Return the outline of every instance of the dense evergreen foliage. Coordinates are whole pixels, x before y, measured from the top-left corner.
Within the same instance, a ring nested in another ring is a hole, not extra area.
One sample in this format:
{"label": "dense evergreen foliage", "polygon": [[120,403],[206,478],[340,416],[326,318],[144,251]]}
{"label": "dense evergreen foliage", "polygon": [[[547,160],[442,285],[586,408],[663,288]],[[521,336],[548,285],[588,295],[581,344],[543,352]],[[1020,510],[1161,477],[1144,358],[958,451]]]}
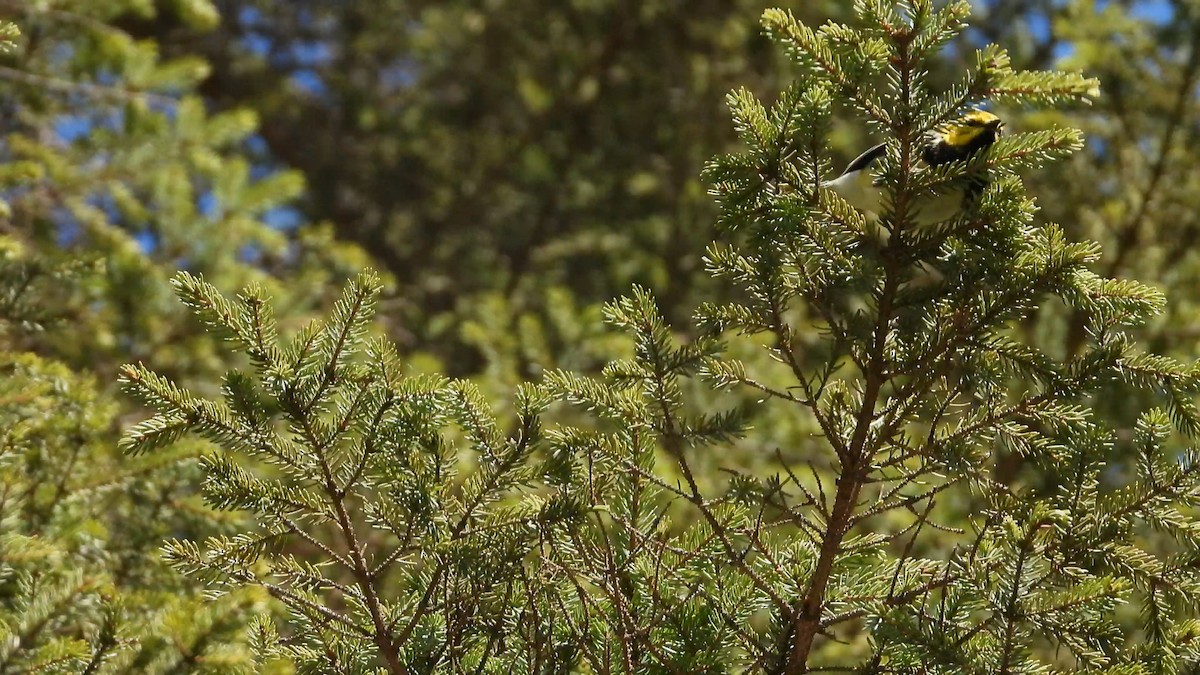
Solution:
{"label": "dense evergreen foliage", "polygon": [[[0,370],[0,672],[107,673],[757,672],[968,673],[1189,673],[1200,667],[1197,523],[1195,257],[1200,8],[1188,0],[1099,3],[1087,0],[978,3],[870,0],[802,3],[575,0],[373,2],[218,0],[0,1]],[[930,171],[918,161],[926,132],[980,104],[1002,116],[1010,130],[984,154]],[[879,171],[888,206],[874,223],[821,186],[859,147],[887,141]],[[990,179],[978,203],[932,229],[915,226],[914,202],[968,171]]]}

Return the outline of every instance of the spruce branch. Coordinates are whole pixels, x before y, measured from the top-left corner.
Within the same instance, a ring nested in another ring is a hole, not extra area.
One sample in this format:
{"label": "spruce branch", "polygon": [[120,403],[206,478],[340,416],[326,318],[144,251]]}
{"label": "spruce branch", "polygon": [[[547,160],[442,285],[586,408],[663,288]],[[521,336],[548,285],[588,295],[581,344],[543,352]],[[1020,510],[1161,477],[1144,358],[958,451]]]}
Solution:
{"label": "spruce branch", "polygon": [[[227,374],[214,401],[138,365],[122,369],[124,387],[156,413],[127,432],[122,449],[157,452],[194,431],[213,444],[198,464],[207,505],[244,512],[254,525],[198,544],[183,539],[167,548],[175,567],[218,590],[257,585],[288,608],[284,639],[265,621],[255,625],[260,653],[284,654],[306,672],[727,672],[748,668],[779,672],[1028,672],[1066,668],[1177,673],[1196,648],[1195,511],[1200,505],[1200,463],[1178,443],[1200,431],[1196,368],[1139,347],[1134,332],[1163,310],[1166,298],[1151,286],[1100,276],[1098,245],[1071,241],[1063,227],[1040,223],[1022,184],[1082,146],[1082,134],[1069,128],[1010,134],[968,160],[930,167],[921,160],[929,134],[971,107],[1008,101],[1018,108],[1085,102],[1096,82],[1076,73],[1017,72],[999,46],[980,49],[946,91],[940,90],[931,61],[966,29],[967,2],[858,0],[850,23],[808,28],[786,11],[767,11],[763,26],[804,71],[770,106],[742,88],[727,99],[745,152],[714,159],[706,169],[726,242],[709,247],[704,264],[733,293],[698,308],[690,339],[675,334],[650,290],[639,287],[603,308],[605,320],[628,337],[628,352],[593,377],[558,369],[513,395],[513,422],[502,423],[486,385],[408,374],[393,346],[367,337],[382,284],[370,273],[349,284],[327,319],[279,337],[266,292],[254,287],[229,300],[202,278],[180,275],[176,290],[210,330],[249,358],[248,370]],[[824,187],[833,165],[828,148],[836,115],[855,119],[887,144],[875,168],[884,197],[877,222]],[[1059,304],[1084,319],[1082,342],[1067,354],[1045,349],[1021,327],[1038,308]],[[958,216],[926,229],[915,218],[926,195],[958,185],[966,175],[984,176],[988,184]],[[1118,384],[1138,392],[1123,420],[1100,413]],[[30,485],[16,496],[20,510],[52,482]],[[1149,400],[1161,407],[1133,422],[1131,410]],[[1130,634],[1146,635],[1143,643],[1125,650]]]}

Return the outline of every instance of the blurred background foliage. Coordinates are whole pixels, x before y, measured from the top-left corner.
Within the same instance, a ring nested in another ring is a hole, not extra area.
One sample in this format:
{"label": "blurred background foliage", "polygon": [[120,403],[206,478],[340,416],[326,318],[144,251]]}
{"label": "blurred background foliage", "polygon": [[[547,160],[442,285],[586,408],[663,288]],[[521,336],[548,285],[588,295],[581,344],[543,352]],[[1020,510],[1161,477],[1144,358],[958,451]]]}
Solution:
{"label": "blurred background foliage", "polygon": [[[204,273],[224,289],[264,280],[290,316],[300,317],[327,298],[328,288],[368,262],[392,275],[385,328],[404,350],[453,375],[530,379],[547,367],[596,368],[613,349],[596,327],[596,306],[639,283],[653,289],[671,322],[684,327],[699,300],[723,293],[703,271],[703,247],[714,238],[713,207],[698,173],[706,160],[734,144],[723,96],[740,84],[768,98],[795,74],[763,37],[755,20],[766,7],[782,4],[810,23],[847,18],[847,3],[661,0],[455,0],[370,2],[231,0],[0,0],[0,11],[25,32],[0,68],[6,161],[0,178],[11,236],[42,251],[104,259],[103,273],[64,311],[90,326],[88,346],[61,340],[54,348],[79,367],[104,368],[130,358],[172,363],[181,374],[217,368],[164,294],[163,275],[181,267]],[[1016,67],[1081,69],[1102,79],[1105,94],[1094,108],[1051,112],[1001,111],[1017,130],[1074,124],[1088,131],[1088,150],[1068,165],[1028,178],[1046,217],[1105,245],[1105,270],[1184,289],[1192,287],[1195,184],[1199,11],[1194,0],[980,0],[969,38],[947,53],[947,78],[967,52],[989,40],[1011,48]],[[1157,347],[1190,349],[1196,337],[1186,326],[1192,302],[1183,292],[1156,331]],[[1073,350],[1080,330],[1066,316],[1028,327]],[[851,127],[836,129],[831,144],[841,160],[875,139]]]}
{"label": "blurred background foliage", "polygon": [[[502,407],[513,385],[555,367],[590,372],[629,348],[601,325],[599,305],[639,283],[653,290],[667,319],[686,335],[698,302],[728,293],[704,271],[704,248],[715,236],[715,210],[699,174],[706,160],[736,143],[723,97],[737,85],[769,100],[796,74],[762,35],[757,19],[766,7],[784,6],[808,24],[848,18],[851,4],[838,0],[448,0],[0,0],[0,18],[20,27],[0,56],[0,248],[6,328],[0,335],[5,365],[41,382],[68,381],[107,401],[120,363],[142,361],[200,391],[215,390],[227,362],[173,298],[166,279],[185,268],[230,292],[256,280],[273,296],[283,331],[295,330],[332,301],[343,280],[369,264],[388,274],[380,325],[415,368],[473,378]],[[973,49],[993,41],[1010,48],[1016,68],[1078,68],[1102,80],[1103,94],[1093,107],[1049,112],[999,111],[1013,129],[1078,126],[1087,132],[1086,151],[1024,179],[1039,199],[1042,218],[1104,245],[1101,273],[1139,278],[1166,291],[1169,311],[1144,332],[1152,350],[1191,359],[1200,343],[1200,218],[1200,169],[1196,149],[1200,126],[1200,0],[979,0],[969,36],[944,54],[947,83]],[[756,429],[721,466],[772,466],[776,447],[802,453],[814,430],[762,410]],[[1044,307],[1022,327],[1041,344],[1069,353],[1079,347],[1083,323],[1056,307]],[[181,518],[171,535],[220,531],[220,519],[187,520],[187,453],[159,489],[163,508]],[[117,472],[109,442],[128,419],[107,405],[80,424],[92,465]],[[876,139],[860,128],[840,125],[829,140],[839,165]],[[1126,393],[1117,389],[1097,403],[1111,416],[1134,416]],[[38,408],[5,407],[14,426],[60,404],[42,397]],[[130,512],[99,531],[145,528],[151,516]],[[139,555],[153,555],[157,530],[141,529],[140,545]],[[59,385],[41,384],[38,397],[66,395]]]}

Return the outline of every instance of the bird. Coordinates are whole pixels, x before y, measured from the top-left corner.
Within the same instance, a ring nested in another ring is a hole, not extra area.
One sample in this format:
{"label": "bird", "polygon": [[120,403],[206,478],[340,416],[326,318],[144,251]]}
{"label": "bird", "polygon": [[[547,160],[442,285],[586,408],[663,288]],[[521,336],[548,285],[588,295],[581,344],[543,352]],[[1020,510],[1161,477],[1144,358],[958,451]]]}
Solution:
{"label": "bird", "polygon": [[[993,145],[1003,131],[1004,123],[998,116],[985,110],[975,109],[930,131],[927,135],[921,153],[921,160],[928,167],[937,167],[951,162],[964,161]],[[869,170],[886,152],[887,143],[880,143],[867,150],[851,161],[839,177],[822,185],[832,190],[857,209],[877,220],[883,209],[884,194],[879,181]],[[970,206],[987,185],[987,175],[980,170],[956,179],[937,192],[921,196],[910,210],[914,215],[913,220],[919,228],[948,220]]]}

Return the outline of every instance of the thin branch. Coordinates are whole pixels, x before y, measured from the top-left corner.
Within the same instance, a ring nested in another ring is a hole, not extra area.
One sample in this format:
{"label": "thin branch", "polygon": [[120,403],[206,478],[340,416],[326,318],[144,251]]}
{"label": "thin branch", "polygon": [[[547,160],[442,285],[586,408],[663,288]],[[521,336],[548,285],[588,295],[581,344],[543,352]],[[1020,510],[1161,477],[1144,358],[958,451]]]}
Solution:
{"label": "thin branch", "polygon": [[73,82],[54,77],[34,74],[6,66],[0,66],[0,79],[44,90],[65,94],[77,94],[100,100],[119,100],[123,101],[140,100],[157,103],[163,106],[172,107],[178,103],[177,99],[156,93],[139,91],[87,82]]}

